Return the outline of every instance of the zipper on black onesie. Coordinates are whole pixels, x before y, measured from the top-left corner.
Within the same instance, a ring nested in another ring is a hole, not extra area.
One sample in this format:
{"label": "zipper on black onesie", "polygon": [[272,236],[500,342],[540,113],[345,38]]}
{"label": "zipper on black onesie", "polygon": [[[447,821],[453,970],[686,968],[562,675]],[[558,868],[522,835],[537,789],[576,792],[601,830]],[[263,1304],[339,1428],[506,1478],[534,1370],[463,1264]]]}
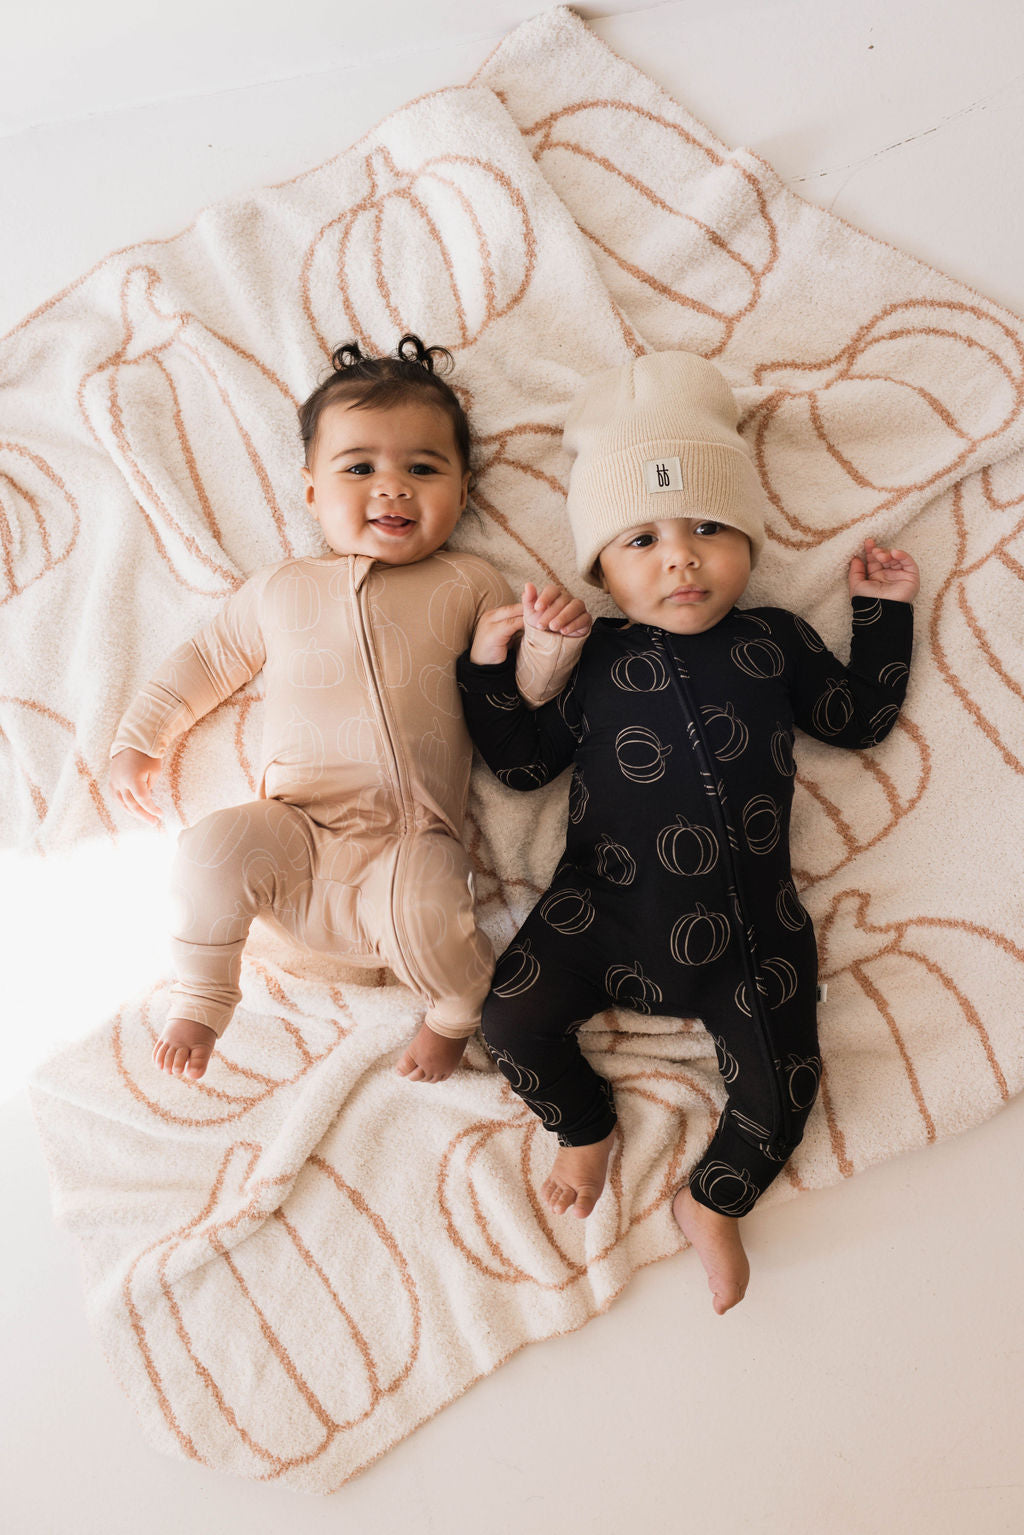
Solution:
{"label": "zipper on black onesie", "polygon": [[817,969],[813,928],[793,885],[789,849],[796,727],[827,744],[857,749],[875,745],[893,728],[906,690],[913,614],[907,604],[856,598],[850,664],[843,666],[809,625],[782,609],[733,610],[711,629],[691,636],[619,620],[599,620],[569,683],[558,698],[531,712],[514,692],[514,661],[483,668],[460,657],[458,675],[470,735],[490,766],[511,789],[534,789],[572,765],[566,848],[547,889],[498,963],[483,1019],[484,1037],[507,1081],[565,1145],[588,1145],[605,1137],[616,1122],[605,1084],[580,1051],[574,1031],[607,1005],[702,1019],[713,1039],[728,1100],[710,1143],[689,1177],[697,1201],[731,1216],[746,1213],[798,1144],[815,1097],[821,1066],[815,1021]]}
{"label": "zipper on black onesie", "polygon": [[739,929],[738,947],[752,1012],[758,1026],[758,1040],[763,1052],[766,1075],[771,1084],[776,1108],[776,1133],[785,1143],[791,1139],[791,1117],[780,1086],[780,1063],[774,1047],[767,1005],[758,966],[755,933],[741,875],[735,855],[736,824],[730,810],[724,783],[713,767],[714,758],[690,690],[685,666],[672,649],[668,631],[654,630],[655,644],[665,657],[668,673],[679,697],[685,718],[688,738],[697,758],[698,770],[703,778],[723,853],[728,863]]}

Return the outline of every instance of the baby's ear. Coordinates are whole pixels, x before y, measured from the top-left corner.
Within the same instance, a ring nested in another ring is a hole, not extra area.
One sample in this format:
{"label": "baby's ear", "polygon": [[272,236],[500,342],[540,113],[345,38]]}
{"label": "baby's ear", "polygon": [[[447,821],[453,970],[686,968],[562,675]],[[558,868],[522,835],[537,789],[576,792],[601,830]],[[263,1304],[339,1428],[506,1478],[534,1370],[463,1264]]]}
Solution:
{"label": "baby's ear", "polygon": [[607,588],[601,564],[600,557],[595,562],[591,572],[592,577],[602,591],[607,591]]}
{"label": "baby's ear", "polygon": [[311,471],[305,465],[301,470],[305,489],[304,498],[307,506],[315,517],[318,517],[315,499],[315,489]]}

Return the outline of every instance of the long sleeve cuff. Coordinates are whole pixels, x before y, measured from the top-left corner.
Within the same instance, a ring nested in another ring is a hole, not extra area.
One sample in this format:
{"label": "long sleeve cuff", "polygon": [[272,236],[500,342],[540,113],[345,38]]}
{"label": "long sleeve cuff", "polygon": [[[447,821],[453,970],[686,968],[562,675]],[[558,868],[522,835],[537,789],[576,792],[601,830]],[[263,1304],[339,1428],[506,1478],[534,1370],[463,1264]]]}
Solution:
{"label": "long sleeve cuff", "polygon": [[463,692],[485,695],[502,695],[518,704],[519,698],[517,686],[517,663],[515,655],[510,655],[502,662],[491,664],[481,664],[472,662],[468,648],[458,659],[456,665],[456,676],[459,687]]}
{"label": "long sleeve cuff", "polygon": [[536,708],[558,694],[565,685],[579,657],[587,637],[571,638],[526,625],[516,656],[515,682],[518,692],[529,707]]}

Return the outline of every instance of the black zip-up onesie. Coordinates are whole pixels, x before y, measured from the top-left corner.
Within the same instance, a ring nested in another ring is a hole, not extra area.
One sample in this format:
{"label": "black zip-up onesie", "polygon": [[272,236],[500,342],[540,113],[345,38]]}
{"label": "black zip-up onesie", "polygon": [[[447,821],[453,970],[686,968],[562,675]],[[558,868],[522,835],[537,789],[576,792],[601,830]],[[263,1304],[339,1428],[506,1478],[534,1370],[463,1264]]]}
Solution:
{"label": "black zip-up onesie", "polygon": [[781,608],[733,609],[708,632],[684,636],[624,620],[598,620],[569,683],[556,699],[531,712],[515,692],[513,660],[487,667],[459,658],[458,677],[470,733],[488,764],[505,784],[523,790],[541,786],[572,764],[566,849],[548,889],[498,963],[481,1025],[493,1057],[510,1084],[566,1146],[603,1140],[616,1121],[610,1085],[586,1062],[575,1037],[580,1024],[610,1004],[646,1013],[701,1018],[714,1041],[728,1100],[711,1144],[689,1177],[691,1192],[703,1205],[732,1216],[744,1215],[775,1177],[800,1140],[821,1078],[816,1025],[817,951],[812,925],[793,885],[788,841],[794,777],[794,725],[828,744],[862,749],[882,741],[897,720],[909,673],[913,609],[903,602],[855,598],[850,665],[844,668],[809,625]]}

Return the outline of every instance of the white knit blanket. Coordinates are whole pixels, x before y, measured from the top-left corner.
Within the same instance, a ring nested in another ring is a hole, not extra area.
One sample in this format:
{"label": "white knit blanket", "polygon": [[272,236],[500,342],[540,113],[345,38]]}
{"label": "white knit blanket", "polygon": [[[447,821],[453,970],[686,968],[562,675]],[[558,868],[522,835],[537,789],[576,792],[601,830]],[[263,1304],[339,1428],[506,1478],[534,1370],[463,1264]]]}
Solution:
{"label": "white knit blanket", "polygon": [[[824,1085],[803,1145],[764,1205],[982,1121],[1022,1087],[1024,775],[1024,325],[977,294],[801,201],[752,153],[730,150],[566,11],[551,11],[511,34],[469,86],[415,100],[339,157],[283,186],[205,211],[180,237],[116,252],[0,342],[3,813],[9,837],[44,849],[117,830],[104,771],[114,725],[137,684],[258,565],[319,546],[300,497],[295,405],[323,370],[328,347],[351,336],[388,350],[405,327],[452,348],[479,439],[476,508],[457,536],[517,581],[548,572],[577,589],[565,520],[561,422],[580,378],[643,349],[690,348],[716,360],[735,387],[770,504],[768,546],[749,596],[798,610],[842,653],[849,637],[844,568],[864,534],[910,547],[924,571],[911,690],[900,726],[879,750],[860,755],[800,742],[793,863],[822,948]],[[336,1488],[528,1342],[577,1328],[609,1304],[637,1268],[679,1251],[669,1198],[708,1140],[722,1100],[711,1043],[700,1026],[608,1012],[583,1037],[616,1088],[622,1131],[607,1192],[589,1221],[548,1219],[537,1194],[554,1146],[473,1044],[464,1070],[436,1089],[405,1084],[392,1065],[418,1020],[412,996],[380,975],[370,987],[256,945],[244,974],[245,1002],[203,1083],[189,1087],[156,1074],[148,1060],[168,981],[42,1070],[33,1089],[60,1215],[81,1240],[90,1319],[153,1444],[211,1466],[325,1492]],[[477,773],[470,830],[483,920],[500,949],[543,888],[562,841],[565,784],[519,798]],[[166,812],[186,822],[255,791],[259,685],[232,699],[181,741],[166,774]]]}

